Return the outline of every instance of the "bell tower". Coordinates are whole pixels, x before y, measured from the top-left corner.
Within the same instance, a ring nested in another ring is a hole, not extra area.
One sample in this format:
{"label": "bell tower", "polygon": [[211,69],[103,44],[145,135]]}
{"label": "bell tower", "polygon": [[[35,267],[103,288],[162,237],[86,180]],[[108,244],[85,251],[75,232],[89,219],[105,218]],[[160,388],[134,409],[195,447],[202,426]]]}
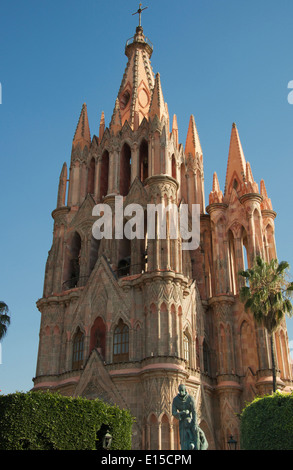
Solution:
{"label": "bell tower", "polygon": [[[250,165],[246,160],[236,125],[232,125],[224,191],[215,172],[207,208],[204,193],[204,165],[203,152],[194,116],[190,116],[185,145],[180,142],[179,128],[176,115],[170,117],[163,89],[164,80],[159,73],[154,74],[150,61],[153,53],[152,43],[145,35],[141,24],[142,4],[137,11],[139,23],[132,38],[128,39],[125,46],[127,62],[108,125],[103,111],[98,126],[98,135],[91,135],[86,103],[82,105],[73,139],[69,164],[63,163],[58,184],[56,208],[52,212],[54,223],[52,244],[46,264],[43,297],[36,302],[41,315],[39,347],[34,390],[55,390],[67,395],[101,399],[130,410],[136,418],[133,433],[133,449],[179,450],[179,423],[172,415],[171,404],[182,382],[195,399],[199,423],[206,436],[210,449],[226,449],[230,434],[239,441],[239,424],[237,416],[246,402],[257,394],[268,393],[272,386],[271,360],[266,332],[257,326],[239,301],[239,270],[252,264],[257,253],[268,260],[276,256],[274,225],[276,216],[263,179],[259,187],[254,179]],[[292,372],[290,367],[287,332],[285,322],[276,334],[277,356],[279,370],[278,387],[289,391],[292,387]],[[183,250],[185,240],[179,229],[174,235],[174,226],[180,227],[180,210],[187,207],[188,229],[192,224],[194,206],[199,208],[200,226],[199,246]],[[103,216],[108,236],[94,237],[93,227]],[[140,218],[135,220],[134,207],[139,209]],[[115,224],[119,218],[119,231]]]}

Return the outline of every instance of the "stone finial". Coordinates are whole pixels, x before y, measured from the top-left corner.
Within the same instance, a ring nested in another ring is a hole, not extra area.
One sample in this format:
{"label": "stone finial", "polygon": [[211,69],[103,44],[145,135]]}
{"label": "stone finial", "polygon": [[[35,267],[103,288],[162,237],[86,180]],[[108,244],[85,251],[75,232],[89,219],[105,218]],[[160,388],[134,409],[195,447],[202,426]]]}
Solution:
{"label": "stone finial", "polygon": [[120,131],[122,127],[121,116],[120,110],[119,99],[117,98],[116,100],[110,125],[110,130],[115,136],[119,130]]}
{"label": "stone finial", "polygon": [[172,128],[172,133],[174,136],[175,143],[176,147],[178,147],[179,139],[178,128],[177,117],[175,113],[173,117]]}
{"label": "stone finial", "polygon": [[234,122],[232,126],[228,159],[226,175],[225,190],[225,194],[231,194],[232,190],[235,185],[239,188],[243,181],[243,177],[246,173],[246,163],[238,131]]}
{"label": "stone finial", "polygon": [[158,73],[157,72],[155,79],[155,83],[154,87],[150,106],[149,111],[149,117],[152,119],[157,115],[160,121],[162,117],[166,115],[166,110],[161,84],[160,78],[160,74]]}
{"label": "stone finial", "polygon": [[99,129],[99,142],[101,142],[101,140],[102,140],[105,128],[105,120],[104,111],[102,111],[100,122]]}
{"label": "stone finial", "polygon": [[263,197],[263,200],[261,204],[261,209],[264,210],[273,210],[271,200],[268,196],[264,180],[262,179],[260,183],[260,193]]}
{"label": "stone finial", "polygon": [[64,162],[60,176],[59,181],[58,193],[57,202],[57,208],[64,207],[65,205],[66,196],[67,178],[67,166],[66,162]]}
{"label": "stone finial", "polygon": [[77,146],[79,144],[82,150],[86,145],[90,146],[91,140],[91,138],[88,118],[87,109],[86,103],[84,103],[82,107],[79,119],[73,140],[73,146]]}
{"label": "stone finial", "polygon": [[192,114],[190,118],[189,125],[187,135],[185,149],[185,153],[187,157],[190,153],[194,159],[197,152],[201,157],[203,153],[201,146],[200,141],[195,122],[194,117]]}
{"label": "stone finial", "polygon": [[218,180],[217,174],[218,173],[214,172],[213,177],[213,185],[212,190],[209,196],[209,204],[216,203],[222,203],[223,201],[223,194],[221,190],[220,189],[219,181]]}

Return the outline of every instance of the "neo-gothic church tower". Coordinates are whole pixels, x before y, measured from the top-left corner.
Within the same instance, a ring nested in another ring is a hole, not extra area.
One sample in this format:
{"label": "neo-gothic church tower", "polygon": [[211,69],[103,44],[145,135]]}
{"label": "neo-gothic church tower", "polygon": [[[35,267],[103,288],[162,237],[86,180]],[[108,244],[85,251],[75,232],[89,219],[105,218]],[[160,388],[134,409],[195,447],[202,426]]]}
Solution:
{"label": "neo-gothic church tower", "polygon": [[[225,185],[223,193],[215,172],[207,208],[204,195],[203,154],[194,118],[190,117],[185,146],[180,143],[176,116],[170,119],[162,89],[160,75],[154,76],[150,60],[154,48],[138,26],[134,37],[126,43],[125,52],[128,60],[108,128],[102,112],[98,136],[91,137],[86,105],[83,104],[73,141],[69,172],[65,162],[61,171],[56,208],[52,213],[54,221],[53,243],[47,259],[43,296],[37,303],[41,316],[39,350],[34,390],[57,390],[65,395],[100,398],[130,410],[137,419],[133,429],[133,449],[179,449],[178,422],[171,415],[171,405],[180,383],[185,383],[188,391],[195,397],[199,423],[207,438],[210,449],[225,449],[231,433],[239,443],[239,425],[237,414],[254,395],[272,391],[272,374],[269,342],[266,331],[255,324],[251,315],[245,312],[238,295],[242,282],[236,273],[252,264],[257,253],[267,260],[276,257],[274,230],[274,212],[263,181],[258,185],[254,180],[250,165],[245,159],[236,125],[232,126]],[[167,217],[166,238],[149,238],[146,223],[144,239],[122,237],[97,240],[92,234],[92,227],[97,218],[91,214],[97,203],[109,204],[115,219],[115,196],[123,196],[123,207],[136,202],[146,211],[148,204],[188,204],[190,215],[193,204],[200,204],[200,246],[194,251],[182,250],[181,234],[175,239],[170,236],[170,222]],[[289,390],[292,384],[286,325],[284,321],[275,336],[279,389]]]}

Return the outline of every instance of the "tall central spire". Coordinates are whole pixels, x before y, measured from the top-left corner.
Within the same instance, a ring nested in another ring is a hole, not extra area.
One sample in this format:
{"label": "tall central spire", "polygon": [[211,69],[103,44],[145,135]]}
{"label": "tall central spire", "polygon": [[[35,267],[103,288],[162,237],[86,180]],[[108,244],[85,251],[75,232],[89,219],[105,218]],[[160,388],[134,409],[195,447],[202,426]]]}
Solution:
{"label": "tall central spire", "polygon": [[[153,47],[150,41],[143,33],[143,29],[141,25],[141,15],[140,17],[139,24],[136,28],[135,35],[126,42],[125,53],[128,58],[128,62],[124,73],[118,94],[112,119],[112,122],[115,114],[120,114],[122,127],[126,121],[133,130],[137,129],[144,117],[147,117],[151,101],[153,89],[155,83],[155,79],[150,60],[153,51]],[[142,9],[140,4],[138,11],[134,14],[140,14],[146,7]]]}

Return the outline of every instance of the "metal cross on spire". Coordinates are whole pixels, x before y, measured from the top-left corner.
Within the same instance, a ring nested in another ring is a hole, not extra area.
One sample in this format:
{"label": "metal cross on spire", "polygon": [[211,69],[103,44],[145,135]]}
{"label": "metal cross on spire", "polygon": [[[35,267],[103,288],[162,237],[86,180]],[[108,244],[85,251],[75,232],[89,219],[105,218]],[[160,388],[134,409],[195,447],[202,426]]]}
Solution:
{"label": "metal cross on spire", "polygon": [[132,16],[136,14],[139,14],[139,25],[141,28],[141,15],[142,11],[148,8],[148,7],[141,8],[142,6],[141,2],[140,4],[139,2],[139,7],[138,11],[132,14]]}

